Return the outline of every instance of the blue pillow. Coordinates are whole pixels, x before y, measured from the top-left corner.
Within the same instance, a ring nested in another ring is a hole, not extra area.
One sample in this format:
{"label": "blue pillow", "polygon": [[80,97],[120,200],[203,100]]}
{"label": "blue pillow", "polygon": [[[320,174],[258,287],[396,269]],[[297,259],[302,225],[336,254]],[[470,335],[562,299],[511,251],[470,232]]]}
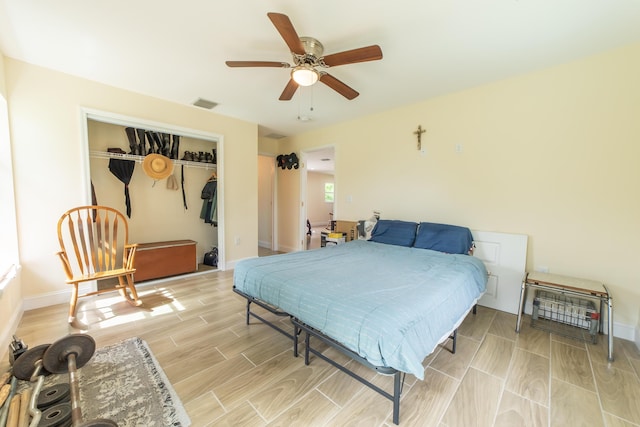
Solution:
{"label": "blue pillow", "polygon": [[418,224],[414,222],[409,222],[397,220],[378,220],[372,231],[370,241],[381,243],[403,246],[410,247],[414,242],[416,235],[416,231]]}
{"label": "blue pillow", "polygon": [[419,225],[415,241],[413,246],[417,248],[430,249],[446,253],[457,254],[468,254],[473,244],[473,237],[471,231],[465,227],[451,225],[421,222]]}

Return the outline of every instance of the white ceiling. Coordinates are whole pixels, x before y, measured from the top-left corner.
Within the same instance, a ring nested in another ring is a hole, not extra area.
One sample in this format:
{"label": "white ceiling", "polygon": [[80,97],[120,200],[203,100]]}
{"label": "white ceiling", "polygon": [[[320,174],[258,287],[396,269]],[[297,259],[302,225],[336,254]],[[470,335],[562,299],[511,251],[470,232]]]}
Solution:
{"label": "white ceiling", "polygon": [[[183,2],[147,0],[0,0],[0,49],[9,57],[141,93],[189,105],[200,97],[219,103],[212,111],[259,124],[259,134],[290,135],[459,90],[568,61],[640,40],[640,1],[636,0],[371,0],[273,0],[251,1],[189,0]],[[325,55],[378,43],[383,52],[383,60],[335,67],[327,71],[361,93],[351,102],[322,84],[298,90],[291,101],[277,100],[289,79],[289,70],[276,68],[227,68],[224,60],[292,61],[285,43],[267,17],[267,11],[288,14],[299,36],[312,36],[324,43]],[[297,121],[297,116],[308,116],[309,121]]]}
{"label": "white ceiling", "polygon": [[335,151],[333,147],[326,147],[321,149],[309,151],[304,153],[304,157],[308,170],[320,173],[333,174],[335,170]]}

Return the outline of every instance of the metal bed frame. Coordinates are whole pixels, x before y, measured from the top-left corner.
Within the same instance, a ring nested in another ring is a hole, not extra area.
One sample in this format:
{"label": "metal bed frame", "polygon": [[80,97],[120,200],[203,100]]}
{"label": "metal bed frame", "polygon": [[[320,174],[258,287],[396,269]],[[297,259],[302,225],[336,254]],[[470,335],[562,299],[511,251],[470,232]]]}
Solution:
{"label": "metal bed frame", "polygon": [[[298,357],[298,350],[299,336],[304,330],[305,334],[305,341],[304,361],[305,365],[309,365],[309,353],[312,353],[386,398],[393,402],[393,423],[399,425],[400,399],[406,373],[393,368],[374,365],[338,342],[330,338],[291,315],[277,308],[239,290],[234,287],[232,291],[247,299],[246,312],[246,324],[249,325],[250,317],[254,317],[287,337],[293,341],[293,351],[294,357]],[[379,387],[323,354],[318,350],[311,347],[310,342],[312,336],[361,364],[382,374],[394,376],[394,389],[392,394]],[[289,317],[294,327],[294,333],[291,334],[270,321],[251,311],[252,302],[275,315]],[[452,340],[451,354],[455,354],[457,341],[457,327],[448,338]],[[472,307],[472,313],[476,315],[477,304]]]}

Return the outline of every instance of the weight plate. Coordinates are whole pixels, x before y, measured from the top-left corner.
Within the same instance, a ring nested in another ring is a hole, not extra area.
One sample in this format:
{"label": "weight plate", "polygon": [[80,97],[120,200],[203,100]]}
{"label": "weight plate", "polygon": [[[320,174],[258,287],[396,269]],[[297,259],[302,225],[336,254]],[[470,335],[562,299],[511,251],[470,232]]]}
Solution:
{"label": "weight plate", "polygon": [[[14,361],[13,370],[13,375],[19,379],[29,381],[35,369],[37,361],[43,359],[43,355],[50,346],[50,344],[44,344],[32,348],[23,353]],[[45,375],[49,373],[45,371],[46,368],[41,369],[41,374]]]}
{"label": "weight plate", "polygon": [[67,357],[71,354],[76,354],[76,368],[79,369],[89,361],[95,352],[95,341],[91,336],[84,334],[71,334],[53,343],[45,352],[42,358],[44,367],[50,372],[59,374],[68,372],[68,366]]}
{"label": "weight plate", "polygon": [[71,405],[67,403],[59,404],[50,407],[42,412],[41,419],[37,427],[56,427],[64,425],[71,419]]}
{"label": "weight plate", "polygon": [[38,409],[43,409],[60,402],[64,400],[70,395],[70,389],[69,384],[65,383],[59,383],[61,384],[56,384],[41,391],[38,397],[37,405]]}
{"label": "weight plate", "polygon": [[105,419],[95,419],[97,420],[86,421],[82,422],[78,427],[116,427],[119,425],[118,424],[111,420]]}

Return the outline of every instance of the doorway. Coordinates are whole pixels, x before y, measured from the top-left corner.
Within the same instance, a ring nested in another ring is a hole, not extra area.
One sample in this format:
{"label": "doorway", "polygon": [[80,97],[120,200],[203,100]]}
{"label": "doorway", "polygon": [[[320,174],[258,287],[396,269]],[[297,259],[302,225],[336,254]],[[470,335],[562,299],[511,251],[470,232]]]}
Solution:
{"label": "doorway", "polygon": [[258,256],[269,255],[277,250],[277,227],[275,219],[277,217],[275,213],[276,208],[274,203],[276,190],[275,179],[276,179],[275,162],[275,157],[270,155],[258,155]]}
{"label": "doorway", "polygon": [[335,205],[334,201],[335,189],[335,149],[332,145],[319,149],[303,152],[302,156],[306,166],[304,170],[307,176],[301,177],[304,189],[301,196],[305,208],[302,215],[305,240],[304,250],[321,248],[321,234],[330,230],[330,225],[334,215]]}

